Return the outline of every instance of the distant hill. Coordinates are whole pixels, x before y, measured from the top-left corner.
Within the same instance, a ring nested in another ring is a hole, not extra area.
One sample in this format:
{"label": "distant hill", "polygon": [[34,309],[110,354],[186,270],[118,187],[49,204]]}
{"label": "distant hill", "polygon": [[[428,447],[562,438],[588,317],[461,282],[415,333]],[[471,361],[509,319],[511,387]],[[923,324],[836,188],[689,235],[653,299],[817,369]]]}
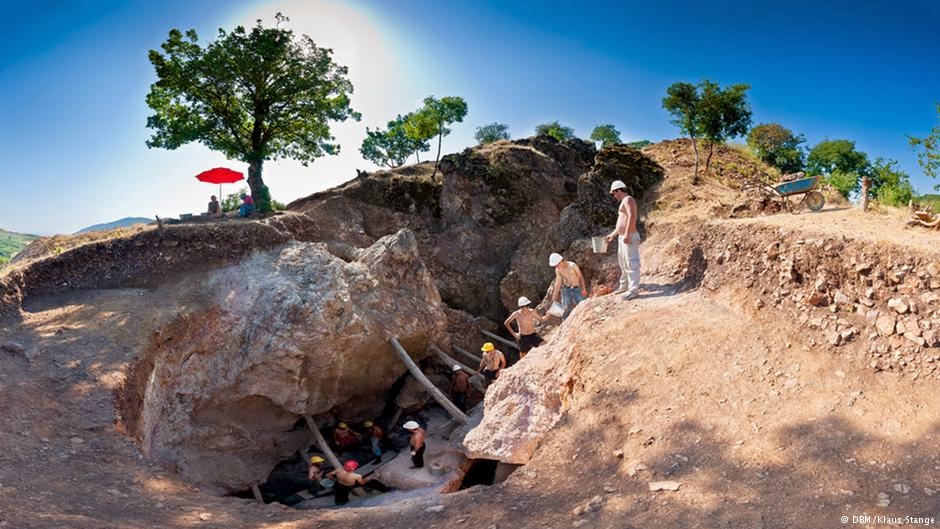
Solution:
{"label": "distant hill", "polygon": [[25,234],[16,233],[0,229],[0,264],[6,263],[16,254],[31,242],[39,238],[38,236]]}
{"label": "distant hill", "polygon": [[126,227],[136,224],[141,224],[139,223],[147,224],[155,220],[151,218],[135,217],[129,217],[110,222],[94,225],[81,229],[75,233],[78,234],[99,231],[103,231],[115,228]]}

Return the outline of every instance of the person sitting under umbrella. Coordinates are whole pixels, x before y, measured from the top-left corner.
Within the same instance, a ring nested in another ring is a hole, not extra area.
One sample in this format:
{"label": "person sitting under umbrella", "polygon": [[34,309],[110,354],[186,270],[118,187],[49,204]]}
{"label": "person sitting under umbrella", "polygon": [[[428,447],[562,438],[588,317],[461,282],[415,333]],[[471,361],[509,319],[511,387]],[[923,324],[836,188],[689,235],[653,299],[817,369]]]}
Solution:
{"label": "person sitting under umbrella", "polygon": [[222,212],[221,209],[221,205],[216,196],[212,195],[210,201],[208,205],[208,212],[209,216],[220,216]]}
{"label": "person sitting under umbrella", "polygon": [[247,217],[251,215],[255,211],[255,207],[254,202],[252,196],[244,193],[243,192],[240,196],[243,202],[239,209],[239,213],[238,213],[240,217]]}

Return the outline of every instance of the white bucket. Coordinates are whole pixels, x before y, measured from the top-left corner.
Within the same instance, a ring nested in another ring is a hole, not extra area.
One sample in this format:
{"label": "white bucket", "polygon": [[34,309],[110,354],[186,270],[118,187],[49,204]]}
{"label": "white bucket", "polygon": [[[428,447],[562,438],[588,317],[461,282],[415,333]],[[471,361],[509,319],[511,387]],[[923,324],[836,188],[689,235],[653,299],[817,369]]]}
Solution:
{"label": "white bucket", "polygon": [[547,312],[550,315],[561,318],[564,314],[565,310],[562,304],[557,302],[553,302],[553,303]]}
{"label": "white bucket", "polygon": [[607,252],[608,244],[606,238],[601,236],[595,236],[591,238],[592,242],[593,252],[598,254],[602,254]]}

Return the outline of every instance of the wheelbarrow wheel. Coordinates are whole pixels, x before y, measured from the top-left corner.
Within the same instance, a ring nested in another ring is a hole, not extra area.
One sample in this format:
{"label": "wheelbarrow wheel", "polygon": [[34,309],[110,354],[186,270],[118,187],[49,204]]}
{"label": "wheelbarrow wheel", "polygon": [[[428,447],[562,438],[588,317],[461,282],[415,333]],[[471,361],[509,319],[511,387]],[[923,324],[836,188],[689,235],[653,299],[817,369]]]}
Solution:
{"label": "wheelbarrow wheel", "polygon": [[821,192],[817,191],[812,191],[807,194],[805,202],[809,210],[814,211],[814,212],[819,211],[824,207],[825,201],[825,197]]}

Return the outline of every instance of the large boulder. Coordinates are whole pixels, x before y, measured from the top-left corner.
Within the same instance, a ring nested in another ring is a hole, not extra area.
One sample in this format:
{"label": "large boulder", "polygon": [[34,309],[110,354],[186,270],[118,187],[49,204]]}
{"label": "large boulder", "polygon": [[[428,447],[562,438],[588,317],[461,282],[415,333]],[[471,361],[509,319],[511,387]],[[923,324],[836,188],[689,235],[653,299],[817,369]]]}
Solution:
{"label": "large boulder", "polygon": [[139,440],[146,458],[177,468],[187,480],[212,492],[236,491],[263,480],[275,464],[300,448],[308,435],[297,424],[302,415],[332,411],[351,420],[362,420],[380,412],[384,394],[407,369],[389,345],[388,338],[395,335],[417,361],[425,356],[428,343],[442,340],[446,327],[446,314],[428,271],[419,257],[414,234],[404,229],[354,253],[348,262],[328,252],[324,243],[292,243],[275,250],[257,253],[235,266],[215,270],[193,284],[185,302],[186,310],[171,324],[156,334],[148,351],[130,375],[121,400],[125,428]]}

